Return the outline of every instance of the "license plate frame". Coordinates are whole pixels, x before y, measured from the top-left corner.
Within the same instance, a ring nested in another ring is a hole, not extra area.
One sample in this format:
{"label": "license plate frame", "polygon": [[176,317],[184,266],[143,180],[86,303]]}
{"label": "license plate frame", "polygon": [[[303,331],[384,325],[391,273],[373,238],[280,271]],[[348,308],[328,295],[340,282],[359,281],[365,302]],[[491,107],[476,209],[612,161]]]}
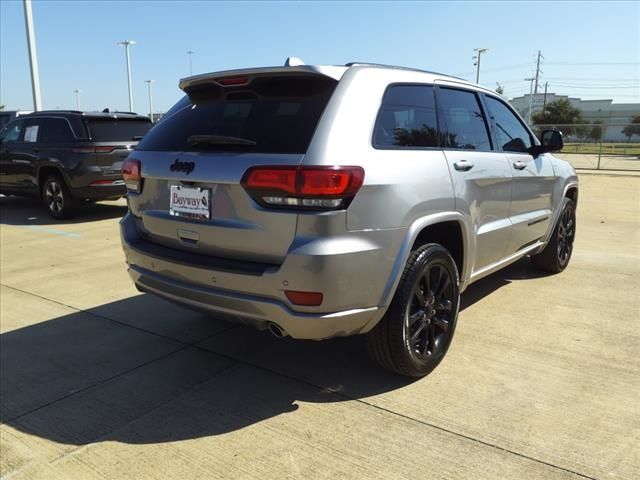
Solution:
{"label": "license plate frame", "polygon": [[169,201],[169,214],[172,216],[201,220],[209,220],[211,217],[211,207],[212,189],[205,187],[195,187],[180,185],[171,185]]}

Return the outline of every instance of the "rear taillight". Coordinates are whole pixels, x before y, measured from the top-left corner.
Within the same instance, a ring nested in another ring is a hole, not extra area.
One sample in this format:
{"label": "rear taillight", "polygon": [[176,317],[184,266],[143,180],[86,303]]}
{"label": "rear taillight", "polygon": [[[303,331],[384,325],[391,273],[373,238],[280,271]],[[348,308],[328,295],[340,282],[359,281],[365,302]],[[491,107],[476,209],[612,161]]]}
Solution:
{"label": "rear taillight", "polygon": [[362,185],[364,178],[364,171],[361,167],[353,166],[334,166],[330,167],[316,166],[303,166],[297,167],[279,166],[251,167],[243,177],[242,184],[246,191],[259,203],[265,206],[297,208],[319,210],[343,209],[347,207]]}
{"label": "rear taillight", "polygon": [[136,193],[140,193],[142,188],[141,166],[141,162],[138,160],[129,159],[125,159],[122,165],[122,176],[125,184],[128,191]]}

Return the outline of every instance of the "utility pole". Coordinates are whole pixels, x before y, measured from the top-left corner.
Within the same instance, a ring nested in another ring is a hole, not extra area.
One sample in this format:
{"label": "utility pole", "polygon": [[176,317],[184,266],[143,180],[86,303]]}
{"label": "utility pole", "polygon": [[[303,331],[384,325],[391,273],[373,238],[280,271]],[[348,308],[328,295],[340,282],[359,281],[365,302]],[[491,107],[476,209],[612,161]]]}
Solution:
{"label": "utility pole", "polygon": [[186,52],[188,54],[189,64],[189,73],[191,77],[193,75],[192,66],[192,54],[196,52],[194,52],[190,50]]}
{"label": "utility pole", "polygon": [[539,79],[539,74],[541,73],[540,66],[540,62],[542,58],[544,58],[541,53],[541,51],[538,51],[537,62],[535,80],[535,84],[534,93],[536,94],[538,93]]}
{"label": "utility pole", "polygon": [[145,80],[145,84],[146,82],[148,87],[149,106],[150,118],[152,123],[154,123],[153,118],[153,106],[152,97],[151,84],[156,80]]}
{"label": "utility pole", "polygon": [[543,113],[545,109],[546,108],[547,92],[548,86],[548,82],[545,82],[545,87],[543,101]]}
{"label": "utility pole", "polygon": [[530,126],[531,122],[532,111],[533,95],[533,85],[535,80],[535,76],[530,78],[525,78],[524,80],[530,82],[529,105],[527,118],[527,122]]}
{"label": "utility pole", "polygon": [[76,103],[77,111],[80,111],[80,91],[81,90],[77,89],[73,91],[76,95]]}
{"label": "utility pole", "polygon": [[118,42],[118,45],[125,47],[125,51],[127,70],[128,85],[129,103],[129,111],[133,113],[133,103],[132,90],[131,71],[130,62],[129,49],[130,45],[134,45],[136,42],[132,40],[126,40],[124,41]]}
{"label": "utility pole", "polygon": [[477,53],[472,57],[475,61],[474,65],[477,66],[476,77],[476,84],[480,83],[479,82],[480,68],[481,57],[482,53],[488,51],[488,48],[477,48],[473,51]]}
{"label": "utility pole", "polygon": [[39,74],[36,49],[31,0],[23,0],[25,20],[30,66],[32,89],[34,111],[38,111],[41,110],[41,102]]}

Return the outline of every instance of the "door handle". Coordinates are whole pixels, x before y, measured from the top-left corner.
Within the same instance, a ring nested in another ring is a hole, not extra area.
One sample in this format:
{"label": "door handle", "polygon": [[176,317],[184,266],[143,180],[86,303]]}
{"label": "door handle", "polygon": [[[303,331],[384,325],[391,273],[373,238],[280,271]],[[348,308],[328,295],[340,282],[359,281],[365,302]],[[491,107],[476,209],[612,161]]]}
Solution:
{"label": "door handle", "polygon": [[454,168],[458,171],[468,171],[473,168],[474,164],[466,160],[461,160],[457,162],[454,162]]}
{"label": "door handle", "polygon": [[522,170],[526,168],[526,163],[525,163],[521,161],[515,161],[517,162],[513,162],[513,167],[518,170]]}

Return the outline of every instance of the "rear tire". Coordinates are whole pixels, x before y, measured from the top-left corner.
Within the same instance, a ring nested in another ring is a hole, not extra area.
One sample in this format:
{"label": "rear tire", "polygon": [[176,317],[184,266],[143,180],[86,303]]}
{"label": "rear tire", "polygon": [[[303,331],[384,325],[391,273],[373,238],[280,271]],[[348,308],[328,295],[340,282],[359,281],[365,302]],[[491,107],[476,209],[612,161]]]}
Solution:
{"label": "rear tire", "polygon": [[64,181],[60,175],[52,174],[45,178],[42,188],[41,197],[45,208],[52,217],[56,219],[67,219],[72,217],[74,213],[74,201]]}
{"label": "rear tire", "polygon": [[443,359],[451,343],[455,329],[459,305],[459,278],[456,264],[447,250],[441,244],[425,244],[413,251],[408,260],[391,304],[382,320],[366,336],[367,347],[373,358],[384,368],[392,372],[409,377],[421,377],[430,373]]}
{"label": "rear tire", "polygon": [[562,210],[549,242],[540,253],[532,256],[531,260],[534,266],[540,270],[555,273],[561,273],[567,266],[571,258],[575,238],[576,228],[575,202],[569,198],[565,198],[563,202]]}

